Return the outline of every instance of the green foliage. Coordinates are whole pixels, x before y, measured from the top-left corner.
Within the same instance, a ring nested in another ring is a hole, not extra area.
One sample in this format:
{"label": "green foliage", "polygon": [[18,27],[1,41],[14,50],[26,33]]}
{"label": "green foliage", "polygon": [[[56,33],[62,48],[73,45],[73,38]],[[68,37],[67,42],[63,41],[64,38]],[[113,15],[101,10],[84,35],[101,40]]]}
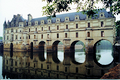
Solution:
{"label": "green foliage", "polygon": [[120,37],[120,20],[116,22],[116,36],[119,37]]}
{"label": "green foliage", "polygon": [[0,37],[0,40],[2,40],[2,37]]}
{"label": "green foliage", "polygon": [[[105,7],[102,8],[108,9],[106,8],[110,8],[111,13],[115,14],[119,14],[120,12],[120,4],[119,0],[81,0],[83,1],[79,0],[46,0],[47,1],[47,5],[43,7],[43,15],[45,15],[49,16],[56,17],[56,13],[61,13],[59,12],[67,11],[71,10],[70,4],[74,4],[73,3],[77,5],[76,9],[77,11],[77,12],[82,10],[85,15],[86,13],[89,17],[93,17],[94,14],[97,13],[98,10],[95,9],[100,9],[96,7],[95,4],[101,2],[103,3]],[[45,1],[45,0],[41,0],[44,1]]]}

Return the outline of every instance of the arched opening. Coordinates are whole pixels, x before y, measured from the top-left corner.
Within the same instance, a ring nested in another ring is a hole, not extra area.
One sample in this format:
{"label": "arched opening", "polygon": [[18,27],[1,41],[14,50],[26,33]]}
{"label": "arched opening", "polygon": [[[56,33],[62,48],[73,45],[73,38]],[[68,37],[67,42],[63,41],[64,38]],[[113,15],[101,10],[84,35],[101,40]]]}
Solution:
{"label": "arched opening", "polygon": [[53,51],[52,58],[54,62],[58,63],[63,61],[64,56],[63,47],[63,43],[59,41],[55,41],[52,46]]}
{"label": "arched opening", "polygon": [[40,61],[45,61],[47,53],[46,55],[46,45],[44,41],[40,41],[42,42],[39,42],[39,57]]}
{"label": "arched opening", "polygon": [[94,58],[95,62],[99,64],[100,65],[110,65],[108,64],[112,63],[113,59],[113,47],[111,43],[112,42],[110,42],[107,40],[101,40],[97,42],[96,42],[94,46],[94,49],[95,53],[94,51],[95,55]]}
{"label": "arched opening", "polygon": [[71,51],[70,56],[73,63],[77,64],[84,63],[85,59],[85,50],[84,43],[81,41],[75,41],[71,44],[70,51]]}

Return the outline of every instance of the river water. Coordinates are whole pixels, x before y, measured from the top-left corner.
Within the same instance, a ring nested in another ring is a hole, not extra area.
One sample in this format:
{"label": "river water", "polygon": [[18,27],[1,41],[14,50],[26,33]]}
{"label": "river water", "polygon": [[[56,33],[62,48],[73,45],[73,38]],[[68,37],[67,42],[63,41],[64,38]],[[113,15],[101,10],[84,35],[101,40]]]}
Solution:
{"label": "river water", "polygon": [[[112,50],[113,49],[106,49],[108,50],[104,49],[99,49],[101,50],[97,50],[96,53],[96,59],[98,62],[99,63],[103,65],[107,65],[111,63],[113,61]],[[85,57],[85,52],[83,51],[84,52],[80,52],[80,51],[76,49],[75,52],[75,60],[80,63],[84,63],[85,59],[86,55]],[[61,50],[59,50],[58,53],[58,59],[62,62],[64,58],[64,52]],[[2,58],[4,57],[0,56],[0,79],[3,79],[2,72],[2,64],[3,66],[2,62],[3,64],[3,59]],[[44,54],[45,59],[47,59],[47,55],[45,51],[45,56]],[[6,78],[6,77],[5,76],[5,78]]]}

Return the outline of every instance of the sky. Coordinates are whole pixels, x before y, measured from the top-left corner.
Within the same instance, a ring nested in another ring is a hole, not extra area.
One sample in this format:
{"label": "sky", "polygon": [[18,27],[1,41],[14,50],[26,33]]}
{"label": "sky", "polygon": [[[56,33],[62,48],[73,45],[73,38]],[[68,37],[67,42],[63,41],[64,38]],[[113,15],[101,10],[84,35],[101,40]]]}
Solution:
{"label": "sky", "polygon": [[[27,15],[30,14],[31,14],[33,18],[43,17],[42,16],[42,7],[46,5],[46,2],[42,2],[42,0],[0,0],[0,36],[3,36],[3,24],[6,19],[6,23],[9,19],[10,22],[13,17],[13,15],[17,15],[18,14],[22,15],[24,19],[27,19]],[[71,11],[68,12],[76,12],[76,9],[74,9],[75,7],[73,4],[72,7],[73,7]],[[116,20],[120,20],[120,15],[117,15],[116,18]]]}

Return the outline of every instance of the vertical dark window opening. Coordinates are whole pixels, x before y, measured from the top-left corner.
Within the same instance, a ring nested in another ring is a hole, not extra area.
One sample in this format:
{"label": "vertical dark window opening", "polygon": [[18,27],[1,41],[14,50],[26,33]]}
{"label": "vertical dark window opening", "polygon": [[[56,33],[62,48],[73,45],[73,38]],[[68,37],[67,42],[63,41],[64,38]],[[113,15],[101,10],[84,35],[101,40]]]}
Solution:
{"label": "vertical dark window opening", "polygon": [[67,33],[65,33],[65,38],[67,38]]}
{"label": "vertical dark window opening", "polygon": [[87,37],[90,37],[90,32],[87,32]]}
{"label": "vertical dark window opening", "polygon": [[101,22],[101,26],[102,28],[104,24],[102,20]]}
{"label": "vertical dark window opening", "polygon": [[59,34],[57,34],[57,38],[59,38]]}
{"label": "vertical dark window opening", "polygon": [[76,24],[76,28],[78,28],[78,24]]}
{"label": "vertical dark window opening", "polygon": [[101,37],[104,37],[104,31],[101,31]]}
{"label": "vertical dark window opening", "polygon": [[68,29],[68,25],[66,25],[66,29]]}
{"label": "vertical dark window opening", "polygon": [[90,28],[90,23],[88,23],[88,28]]}

